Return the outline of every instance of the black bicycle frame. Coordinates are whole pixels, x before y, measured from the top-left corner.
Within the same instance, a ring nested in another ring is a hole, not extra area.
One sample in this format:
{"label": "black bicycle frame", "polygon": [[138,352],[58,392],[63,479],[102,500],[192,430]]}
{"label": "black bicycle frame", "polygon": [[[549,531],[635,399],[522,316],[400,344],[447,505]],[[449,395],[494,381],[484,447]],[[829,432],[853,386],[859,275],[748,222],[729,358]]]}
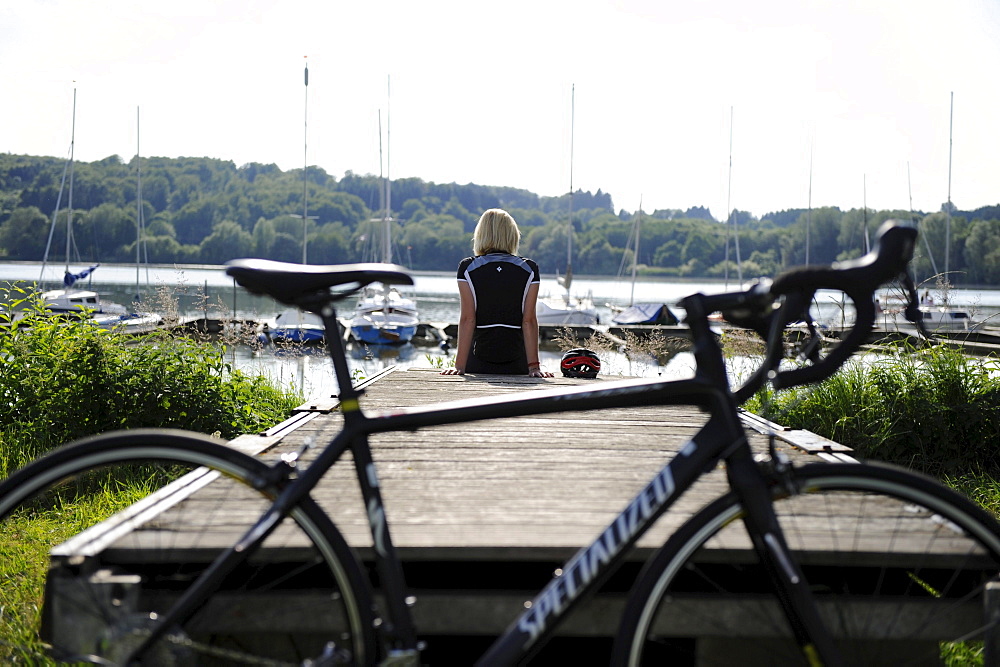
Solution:
{"label": "black bicycle frame", "polygon": [[[689,312],[697,371],[692,380],[630,380],[602,383],[598,388],[582,387],[532,391],[528,395],[448,402],[364,415],[358,403],[359,392],[353,387],[340,395],[345,419],[344,429],[303,474],[304,488],[311,489],[349,446],[353,453],[375,547],[375,556],[391,618],[389,629],[390,644],[400,647],[416,647],[416,637],[408,607],[401,565],[391,540],[367,435],[489,419],[630,406],[698,405],[710,412],[709,420],[600,533],[596,540],[573,556],[481,659],[481,664],[512,664],[543,644],[561,621],[620,565],[633,545],[705,471],[726,459],[732,488],[751,506],[746,524],[764,561],[772,565],[772,576],[804,581],[793,562],[791,572],[778,570],[777,561],[787,562],[787,550],[770,503],[766,482],[754,463],[739,417],[720,350],[704,316]],[[811,599],[800,594],[784,593],[778,597],[796,599],[788,604],[790,618],[811,617],[807,623],[793,621],[793,632],[802,645],[808,644],[810,629],[820,628]],[[331,342],[331,355],[346,361],[342,340]],[[769,541],[761,535],[777,536],[780,553],[768,548]]]}
{"label": "black bicycle frame", "polygon": [[[339,335],[327,336],[337,378],[344,383],[339,398],[344,420],[343,429],[321,450],[313,462],[285,485],[274,503],[234,547],[221,554],[177,604],[181,611],[166,616],[163,628],[185,621],[231,569],[259,546],[302,497],[306,496],[349,448],[352,453],[372,535],[376,563],[388,609],[382,629],[391,649],[416,651],[417,639],[409,608],[401,563],[392,541],[368,438],[370,434],[510,417],[635,406],[693,405],[702,407],[711,415],[706,423],[601,532],[595,541],[575,554],[485,654],[481,664],[511,664],[542,645],[562,619],[618,567],[637,540],[703,474],[724,460],[742,474],[730,474],[730,483],[742,499],[756,499],[746,510],[753,518],[747,525],[764,561],[777,560],[760,534],[777,533],[781,545],[785,544],[769,501],[761,501],[767,491],[767,482],[755,466],[728,381],[721,351],[704,317],[689,317],[697,369],[694,378],[678,380],[640,379],[603,382],[593,388],[589,386],[532,391],[525,395],[454,401],[365,414],[358,403],[362,392],[350,383],[344,344]],[[790,615],[808,615],[816,610],[807,595],[796,595]],[[328,306],[322,313],[328,331],[337,332],[334,310]],[[792,627],[803,646],[807,643],[809,631],[800,631]],[[135,654],[140,655],[159,636],[155,633]],[[784,574],[774,567],[776,578]]]}

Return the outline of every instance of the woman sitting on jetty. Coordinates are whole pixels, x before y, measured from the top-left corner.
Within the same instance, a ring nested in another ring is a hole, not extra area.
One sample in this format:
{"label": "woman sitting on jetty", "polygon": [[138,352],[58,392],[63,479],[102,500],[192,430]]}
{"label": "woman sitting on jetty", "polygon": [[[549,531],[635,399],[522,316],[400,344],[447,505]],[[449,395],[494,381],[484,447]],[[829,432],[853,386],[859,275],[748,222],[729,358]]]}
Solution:
{"label": "woman sitting on jetty", "polygon": [[461,307],[455,365],[441,373],[446,374],[484,373],[493,374],[527,374],[532,377],[553,377],[551,373],[542,370],[539,362],[536,305],[540,279],[538,267],[534,261],[517,255],[521,235],[513,216],[501,209],[489,209],[483,213],[476,226],[473,238],[473,256],[461,260],[457,273]]}

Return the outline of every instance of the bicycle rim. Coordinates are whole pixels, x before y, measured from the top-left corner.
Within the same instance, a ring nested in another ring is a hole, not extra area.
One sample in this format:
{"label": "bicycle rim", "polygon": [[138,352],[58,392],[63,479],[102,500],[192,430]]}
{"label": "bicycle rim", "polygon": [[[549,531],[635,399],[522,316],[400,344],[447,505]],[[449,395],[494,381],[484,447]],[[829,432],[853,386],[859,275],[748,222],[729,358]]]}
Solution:
{"label": "bicycle rim", "polygon": [[[966,499],[930,479],[885,465],[815,464],[794,472],[796,494],[776,490],[774,507],[789,544],[811,587],[823,620],[850,665],[898,665],[939,664],[952,659],[957,665],[982,660],[982,639],[989,622],[984,600],[987,584],[1000,572],[1000,530],[992,517]],[[671,661],[675,664],[807,664],[794,642],[769,580],[751,547],[736,499],[731,493],[706,507],[671,538],[641,574],[626,609],[616,649],[617,664],[645,665]]]}
{"label": "bicycle rim", "polygon": [[[3,619],[0,662],[35,664],[73,662],[116,664],[133,649],[220,551],[232,545],[269,506],[274,489],[258,490],[266,464],[197,434],[147,430],[107,434],[69,445],[15,473],[0,485],[0,517],[5,521],[0,545],[8,562],[20,558],[19,575],[1,584]],[[332,663],[357,664],[373,660],[374,635],[371,596],[356,560],[338,532],[313,501],[307,498],[219,588],[190,620],[173,629],[143,659],[144,664],[299,664],[327,655]]]}

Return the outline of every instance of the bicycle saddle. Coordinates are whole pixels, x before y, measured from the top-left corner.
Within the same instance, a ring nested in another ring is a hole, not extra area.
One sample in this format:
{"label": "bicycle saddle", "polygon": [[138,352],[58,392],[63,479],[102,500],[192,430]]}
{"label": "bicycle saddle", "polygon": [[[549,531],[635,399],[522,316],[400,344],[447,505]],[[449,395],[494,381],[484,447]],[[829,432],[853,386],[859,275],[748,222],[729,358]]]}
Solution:
{"label": "bicycle saddle", "polygon": [[378,282],[388,285],[413,285],[413,280],[403,267],[393,264],[369,263],[327,265],[311,265],[281,262],[261,259],[236,259],[226,263],[226,273],[235,279],[237,283],[252,293],[267,295],[282,303],[289,305],[298,305],[303,299],[315,296],[317,292],[341,285],[351,285],[350,289],[343,296],[356,291],[371,283]]}

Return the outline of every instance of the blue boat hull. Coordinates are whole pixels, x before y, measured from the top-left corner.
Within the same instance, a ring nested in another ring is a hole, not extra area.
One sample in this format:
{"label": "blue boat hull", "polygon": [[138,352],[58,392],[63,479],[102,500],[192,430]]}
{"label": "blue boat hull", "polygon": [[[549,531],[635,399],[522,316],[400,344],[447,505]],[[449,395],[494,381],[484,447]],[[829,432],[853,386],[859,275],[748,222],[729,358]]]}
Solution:
{"label": "blue boat hull", "polygon": [[351,330],[352,336],[358,341],[368,344],[395,345],[409,342],[417,332],[417,325],[394,326],[389,324],[378,327],[371,325],[352,325]]}
{"label": "blue boat hull", "polygon": [[288,328],[277,328],[270,330],[269,335],[272,341],[277,340],[296,343],[306,343],[321,342],[325,336],[325,331],[311,328],[302,328],[290,327]]}

